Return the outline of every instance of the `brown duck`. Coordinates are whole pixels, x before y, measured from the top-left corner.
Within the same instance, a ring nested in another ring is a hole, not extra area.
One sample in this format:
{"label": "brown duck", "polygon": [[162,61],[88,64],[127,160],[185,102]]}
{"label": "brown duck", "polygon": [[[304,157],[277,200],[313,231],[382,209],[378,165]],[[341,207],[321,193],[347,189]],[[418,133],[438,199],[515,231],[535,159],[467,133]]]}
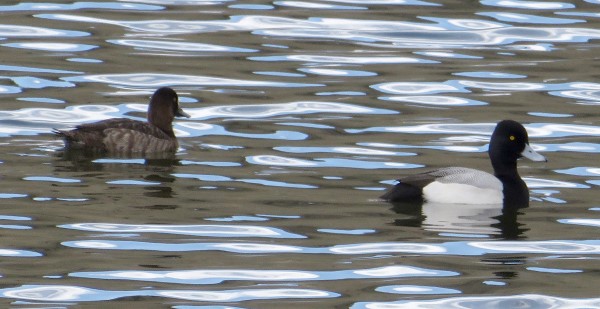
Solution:
{"label": "brown duck", "polygon": [[148,109],[146,122],[123,118],[109,119],[93,123],[78,125],[72,130],[54,130],[55,134],[63,138],[67,149],[88,151],[94,153],[106,153],[118,155],[130,155],[137,154],[142,155],[159,153],[176,152],[178,148],[178,142],[174,134],[172,123],[175,117],[191,117],[179,107],[178,97],[175,91],[168,87],[162,87],[155,91],[151,98]]}

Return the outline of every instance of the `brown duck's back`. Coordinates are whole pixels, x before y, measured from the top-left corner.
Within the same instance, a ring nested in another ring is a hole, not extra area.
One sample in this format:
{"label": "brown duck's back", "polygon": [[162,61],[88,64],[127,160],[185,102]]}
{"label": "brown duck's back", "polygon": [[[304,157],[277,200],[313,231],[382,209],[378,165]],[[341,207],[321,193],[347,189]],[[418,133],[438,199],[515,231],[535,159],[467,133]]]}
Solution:
{"label": "brown duck's back", "polygon": [[68,131],[54,131],[57,135],[62,136],[65,140],[67,147],[75,149],[84,149],[96,152],[107,152],[115,154],[149,153],[160,152],[175,152],[178,147],[178,143],[172,130],[168,133],[149,123],[123,118],[116,118],[77,126],[74,130]]}

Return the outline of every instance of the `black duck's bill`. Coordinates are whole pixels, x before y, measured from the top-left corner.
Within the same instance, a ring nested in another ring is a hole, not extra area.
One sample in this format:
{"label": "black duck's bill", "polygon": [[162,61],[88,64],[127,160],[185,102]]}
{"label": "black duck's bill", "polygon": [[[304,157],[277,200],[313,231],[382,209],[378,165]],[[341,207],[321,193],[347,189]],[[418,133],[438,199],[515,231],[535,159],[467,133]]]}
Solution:
{"label": "black duck's bill", "polygon": [[525,148],[524,149],[521,153],[521,157],[522,156],[536,162],[547,162],[547,161],[546,157],[540,154],[533,149],[529,144],[525,144]]}

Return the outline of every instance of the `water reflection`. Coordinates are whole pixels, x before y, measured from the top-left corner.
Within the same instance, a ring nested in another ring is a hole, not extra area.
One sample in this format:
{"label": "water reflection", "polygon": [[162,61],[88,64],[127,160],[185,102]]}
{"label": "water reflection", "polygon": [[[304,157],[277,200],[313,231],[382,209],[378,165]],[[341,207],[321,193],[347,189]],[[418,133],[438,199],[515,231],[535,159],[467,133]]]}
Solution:
{"label": "water reflection", "polygon": [[107,280],[131,280],[155,282],[167,282],[181,284],[219,284],[225,281],[283,282],[323,281],[357,279],[432,277],[439,277],[458,276],[456,272],[405,266],[391,266],[372,269],[356,269],[336,271],[306,271],[284,270],[260,270],[238,269],[216,270],[191,270],[169,271],[132,271],[128,270],[122,271],[98,272],[79,272],[68,274],[73,277],[102,279]]}
{"label": "water reflection", "polygon": [[243,80],[194,75],[169,74],[149,73],[133,73],[129,74],[109,74],[87,75],[71,77],[64,77],[63,80],[76,83],[87,82],[101,83],[131,87],[156,88],[167,86],[224,86],[247,87],[283,87],[287,88],[304,87],[315,87],[324,86],[320,84],[289,83],[268,81]]}
{"label": "water reflection", "polygon": [[[358,129],[346,129],[350,133],[381,132],[403,133],[414,134],[474,134],[478,135],[483,134],[489,135],[496,124],[488,123],[476,123],[468,124],[462,123],[458,124],[436,123],[431,124],[426,124],[410,126],[373,127]],[[526,124],[526,128],[530,138],[549,137],[593,136],[600,136],[600,127],[591,125],[565,124],[541,123]]]}
{"label": "water reflection", "polygon": [[292,115],[329,114],[371,114],[375,115],[396,114],[399,112],[387,109],[375,108],[353,104],[338,102],[308,101],[301,101],[297,102],[264,104],[256,104],[238,105],[232,104],[224,106],[215,106],[196,109],[187,107],[185,111],[189,112],[193,119],[213,119],[218,118],[250,119],[291,116]]}
{"label": "water reflection", "polygon": [[523,214],[517,209],[529,206],[527,205],[512,205],[505,207],[493,204],[485,205],[458,205],[426,202],[422,204],[393,203],[392,211],[404,216],[394,220],[394,224],[398,226],[419,227],[425,230],[439,233],[439,235],[449,236],[474,237],[491,237],[503,239],[517,239],[527,237],[523,234],[530,229],[518,222],[518,216]]}
{"label": "water reflection", "polygon": [[[116,250],[138,250],[164,252],[217,251],[244,254],[277,254],[288,253],[325,255],[362,255],[372,257],[387,254],[445,255],[450,256],[481,256],[499,254],[523,254],[558,255],[600,255],[600,242],[596,240],[577,241],[567,240],[530,241],[519,240],[473,241],[460,241],[436,243],[394,242],[366,243],[355,243],[325,247],[303,247],[299,246],[244,242],[192,242],[176,244],[170,243],[114,240],[105,240],[96,238],[92,240],[78,241],[66,241],[61,244],[68,247],[83,249]],[[450,236],[471,238],[466,234],[449,234],[441,236]],[[484,238],[488,235],[471,234],[477,238]],[[226,236],[214,235],[214,237],[228,237]],[[213,237],[211,234],[206,237]],[[120,234],[115,234],[116,238]]]}
{"label": "water reflection", "polygon": [[[141,170],[166,175],[173,173],[174,169],[182,164],[176,154],[170,153],[158,153],[148,154],[141,158],[137,156],[132,157],[127,155],[107,157],[104,154],[92,152],[80,149],[67,149],[59,148],[52,154],[56,158],[55,165],[56,172],[73,171],[98,171],[119,169],[119,166],[128,166],[129,171]],[[41,180],[39,177],[35,179],[24,179],[27,180]],[[70,179],[65,179],[64,182]],[[78,179],[77,182],[82,181]]]}
{"label": "water reflection", "polygon": [[[424,19],[436,22],[435,26],[441,26],[442,30],[438,29],[431,31],[403,29],[393,32],[389,30],[395,28],[393,24],[387,29],[377,32],[360,30],[334,29],[329,28],[321,29],[301,29],[287,30],[272,29],[256,31],[256,34],[279,37],[288,37],[318,39],[334,38],[338,40],[343,39],[354,41],[360,44],[375,47],[411,48],[443,48],[464,49],[468,46],[489,46],[493,48],[503,45],[509,45],[521,42],[584,42],[600,38],[600,31],[587,28],[545,28],[519,27],[510,27],[506,25],[482,20],[448,20],[430,17],[422,17]],[[352,24],[356,21],[347,20],[347,24]],[[422,60],[425,64],[428,60]]]}
{"label": "water reflection", "polygon": [[494,18],[500,21],[507,22],[515,23],[536,24],[546,24],[550,25],[582,23],[586,20],[576,19],[558,18],[538,16],[529,14],[509,13],[482,12],[481,12],[477,15],[488,16]]}
{"label": "water reflection", "polygon": [[583,226],[600,227],[600,219],[562,219],[557,221],[561,222],[559,223],[570,224],[579,225]]}
{"label": "water reflection", "polygon": [[24,250],[8,249],[4,249],[0,248],[0,256],[3,257],[19,258],[20,257],[42,257],[43,255],[42,253],[38,253],[38,252]]}
{"label": "water reflection", "polygon": [[564,2],[544,1],[533,1],[513,0],[509,1],[499,0],[482,0],[480,4],[491,6],[508,8],[515,9],[545,10],[557,10],[570,9],[576,7],[573,4]]}
{"label": "water reflection", "polygon": [[[225,176],[216,175],[198,174],[175,173],[173,176],[183,179],[194,179],[205,182],[240,182],[245,183],[256,184],[271,187],[291,188],[300,189],[315,189],[319,187],[308,184],[296,183],[281,181],[276,181],[264,179],[254,178],[240,178],[236,179]],[[215,189],[216,187],[209,186],[210,189]]]}
{"label": "water reflection", "polygon": [[[600,86],[593,72],[600,35],[596,0],[574,1],[481,0],[470,3],[410,0],[346,0],[245,2],[225,0],[132,0],[107,2],[27,3],[0,4],[4,24],[0,25],[2,109],[0,119],[3,212],[0,227],[6,242],[0,250],[3,261],[1,299],[15,306],[71,306],[135,301],[141,307],[161,305],[183,308],[277,307],[280,302],[316,307],[397,308],[428,307],[600,307],[593,283],[600,244],[595,234],[600,226],[594,192],[600,184],[595,154],[600,153],[596,106],[600,103]],[[494,123],[506,117],[526,122],[536,150],[554,153],[548,169],[532,171],[533,166],[524,166],[525,180],[532,191],[533,207],[516,211],[482,205],[453,209],[431,203],[397,210],[372,199],[382,187],[381,174],[391,168],[415,168],[447,161],[448,152],[483,153]],[[174,124],[182,148],[171,158],[90,157],[60,152],[59,142],[48,135],[51,129],[116,117],[140,118],[148,106],[127,101],[161,85],[177,86],[188,93],[179,98],[194,117]],[[515,294],[515,286],[538,294]]]}
{"label": "water reflection", "polygon": [[355,303],[351,308],[389,309],[416,308],[514,308],[591,308],[600,306],[600,298],[564,298],[547,295],[529,294],[522,295],[500,296],[471,296],[444,298],[429,300],[407,300],[392,302],[363,302]]}
{"label": "water reflection", "polygon": [[175,52],[195,52],[199,53],[210,52],[219,52],[252,53],[258,51],[253,49],[248,49],[226,46],[208,44],[184,42],[170,41],[148,40],[121,39],[123,40],[108,40],[109,43],[132,47],[142,50],[151,50],[169,52],[171,56]]}
{"label": "water reflection", "polygon": [[71,10],[94,9],[103,10],[101,9],[118,10],[137,10],[144,11],[161,10],[165,7],[160,6],[141,4],[133,4],[134,1],[127,1],[130,3],[108,2],[75,2],[70,4],[52,3],[20,3],[13,5],[6,5],[0,6],[0,11],[6,12],[17,11],[62,11]]}
{"label": "water reflection", "polygon": [[376,291],[386,293],[405,295],[433,295],[454,294],[458,294],[463,293],[458,290],[438,287],[432,286],[427,286],[405,285],[394,285],[392,286],[382,286],[377,288]]}
{"label": "water reflection", "polygon": [[387,161],[379,162],[368,160],[329,158],[317,158],[313,160],[307,160],[282,156],[266,155],[247,156],[246,161],[251,164],[273,166],[296,167],[336,167],[343,168],[366,169],[386,169],[409,168],[423,167],[421,165],[398,162],[391,162]]}
{"label": "water reflection", "polygon": [[278,228],[255,226],[231,225],[171,225],[135,224],[97,223],[77,223],[75,224],[67,224],[58,226],[61,228],[93,232],[114,233],[152,233],[215,237],[255,237],[278,238],[305,238],[305,236],[284,231]]}
{"label": "water reflection", "polygon": [[54,52],[77,52],[88,51],[99,47],[94,45],[80,44],[58,43],[52,43],[48,42],[40,43],[25,42],[23,43],[13,43],[1,44],[1,46],[11,47],[15,48],[36,50]]}
{"label": "water reflection", "polygon": [[234,290],[208,291],[195,290],[191,291],[187,290],[160,290],[150,289],[142,290],[120,291],[102,290],[75,286],[59,285],[24,285],[19,287],[13,288],[0,289],[0,295],[5,298],[31,301],[54,302],[94,302],[111,300],[129,297],[146,297],[150,296],[166,298],[176,300],[185,300],[209,302],[236,302],[252,300],[287,299],[313,299],[339,297],[339,294],[327,291],[291,288],[254,288]]}
{"label": "water reflection", "polygon": [[357,6],[350,6],[338,5],[326,3],[322,3],[303,1],[274,1],[274,4],[284,7],[289,7],[310,9],[329,10],[367,10],[367,7]]}
{"label": "water reflection", "polygon": [[[353,104],[334,102],[302,101],[298,102],[217,106],[198,108],[185,108],[192,116],[191,121],[174,121],[174,132],[179,137],[194,137],[208,135],[225,135],[237,137],[256,139],[270,139],[303,140],[309,136],[303,132],[281,130],[265,133],[253,133],[233,132],[223,125],[205,123],[197,121],[223,118],[233,120],[245,119],[282,118],[295,115],[324,114],[339,114],[360,115],[369,114],[376,115],[397,114],[398,112],[388,109],[374,108]],[[117,105],[103,105],[97,104],[71,105],[62,109],[37,107],[12,110],[0,111],[0,119],[4,125],[0,130],[0,135],[8,136],[13,135],[26,135],[47,134],[54,128],[64,128],[78,124],[122,117],[141,120],[135,113],[140,112],[145,112],[148,106],[141,104],[124,103]],[[12,78],[21,88],[33,88],[38,89],[56,87],[64,88],[76,85],[69,82],[55,81],[26,77]],[[5,88],[6,92],[20,92],[19,87]],[[168,84],[177,81],[169,80]],[[312,127],[319,126],[313,123]]]}
{"label": "water reflection", "polygon": [[47,37],[51,38],[62,37],[74,37],[89,36],[91,33],[80,31],[66,30],[27,26],[14,25],[0,24],[0,37],[9,37],[30,38],[28,37],[40,38]]}
{"label": "water reflection", "polygon": [[357,65],[376,64],[399,64],[422,63],[438,63],[435,61],[409,57],[373,56],[334,56],[312,55],[288,55],[286,56],[259,56],[249,57],[248,60],[267,62],[281,62],[286,61],[325,64],[353,64]]}
{"label": "water reflection", "polygon": [[476,100],[466,99],[454,97],[446,96],[386,96],[384,97],[379,97],[379,99],[384,100],[398,102],[413,103],[418,104],[438,106],[470,106],[487,105],[488,103]]}
{"label": "water reflection", "polygon": [[64,74],[84,74],[81,72],[75,71],[71,71],[56,69],[51,69],[36,67],[17,66],[9,65],[0,65],[0,71],[17,72],[24,72],[41,73]]}
{"label": "water reflection", "polygon": [[[314,18],[309,20],[264,16],[235,16],[228,20],[193,21],[173,20],[122,21],[63,14],[38,14],[34,17],[57,20],[90,23],[101,23],[121,26],[133,31],[140,31],[167,34],[230,31],[253,31],[257,35],[320,39],[329,38],[339,40],[344,39],[371,44],[384,42],[393,44],[394,47],[448,47],[463,48],[470,45],[504,45],[522,41],[541,42],[583,42],[600,37],[600,33],[594,29],[578,28],[543,28],[515,27],[483,20],[468,19],[447,19],[431,17],[420,17],[433,23],[416,23]],[[519,16],[493,15],[499,19],[513,22],[522,19],[531,20],[532,23],[549,23],[549,19],[523,15]],[[558,18],[551,19],[555,25]],[[569,22],[565,19],[558,19],[562,22]],[[355,26],[347,28],[348,23]]]}

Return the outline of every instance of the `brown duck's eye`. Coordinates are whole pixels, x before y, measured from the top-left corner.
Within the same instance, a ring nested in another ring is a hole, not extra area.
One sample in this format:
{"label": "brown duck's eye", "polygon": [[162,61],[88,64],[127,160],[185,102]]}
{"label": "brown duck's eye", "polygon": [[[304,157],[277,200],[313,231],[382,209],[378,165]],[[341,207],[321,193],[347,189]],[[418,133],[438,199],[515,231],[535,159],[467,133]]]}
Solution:
{"label": "brown duck's eye", "polygon": [[514,135],[510,135],[509,138],[512,142],[513,141],[516,139]]}

